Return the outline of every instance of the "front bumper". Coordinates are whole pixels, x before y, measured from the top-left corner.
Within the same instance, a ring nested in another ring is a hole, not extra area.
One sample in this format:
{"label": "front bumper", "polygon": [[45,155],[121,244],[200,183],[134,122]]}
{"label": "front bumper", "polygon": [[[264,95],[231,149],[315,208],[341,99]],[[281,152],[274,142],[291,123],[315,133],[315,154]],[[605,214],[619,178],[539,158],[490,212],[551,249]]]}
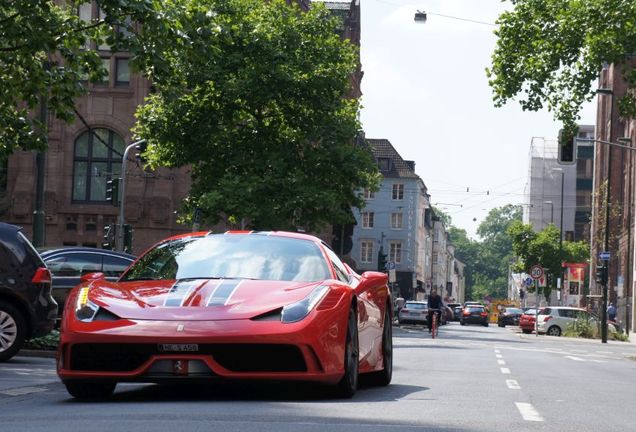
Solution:
{"label": "front bumper", "polygon": [[201,321],[140,321],[123,320],[112,322],[74,323],[74,329],[63,331],[58,352],[57,373],[63,381],[104,379],[116,381],[155,382],[177,379],[250,379],[318,381],[330,384],[338,383],[343,374],[344,342],[347,323],[345,314],[343,320],[331,313],[316,313],[314,319],[292,324],[247,320]]}

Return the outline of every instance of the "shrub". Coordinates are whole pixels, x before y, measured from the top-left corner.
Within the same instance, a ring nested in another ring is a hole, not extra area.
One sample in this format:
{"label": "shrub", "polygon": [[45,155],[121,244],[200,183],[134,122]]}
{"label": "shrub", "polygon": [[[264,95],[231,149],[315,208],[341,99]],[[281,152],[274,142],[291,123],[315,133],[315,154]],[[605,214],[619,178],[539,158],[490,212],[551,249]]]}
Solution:
{"label": "shrub", "polygon": [[577,319],[568,325],[564,333],[564,336],[575,337],[591,338],[595,337],[595,330],[588,320],[584,319]]}
{"label": "shrub", "polygon": [[56,350],[58,346],[59,342],[60,334],[58,330],[52,330],[48,335],[30,340],[25,343],[24,348],[28,349],[45,350]]}

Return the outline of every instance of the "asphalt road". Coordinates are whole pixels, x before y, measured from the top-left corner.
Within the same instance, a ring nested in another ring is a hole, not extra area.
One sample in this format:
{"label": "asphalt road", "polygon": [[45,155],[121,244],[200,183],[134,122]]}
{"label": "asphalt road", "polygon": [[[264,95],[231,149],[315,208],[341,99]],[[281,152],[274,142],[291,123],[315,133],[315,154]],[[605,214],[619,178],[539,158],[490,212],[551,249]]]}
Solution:
{"label": "asphalt road", "polygon": [[632,409],[636,401],[636,344],[592,341],[519,334],[511,328],[465,326],[452,323],[441,328],[439,339],[434,340],[419,326],[395,327],[395,367],[393,384],[380,389],[363,384],[352,400],[333,399],[320,388],[297,385],[215,384],[208,386],[169,386],[120,384],[111,400],[99,403],[79,403],[70,397],[54,374],[54,360],[49,358],[18,357],[0,365],[0,431],[163,431],[298,431],[448,431],[469,432],[501,430],[518,431],[635,431]]}

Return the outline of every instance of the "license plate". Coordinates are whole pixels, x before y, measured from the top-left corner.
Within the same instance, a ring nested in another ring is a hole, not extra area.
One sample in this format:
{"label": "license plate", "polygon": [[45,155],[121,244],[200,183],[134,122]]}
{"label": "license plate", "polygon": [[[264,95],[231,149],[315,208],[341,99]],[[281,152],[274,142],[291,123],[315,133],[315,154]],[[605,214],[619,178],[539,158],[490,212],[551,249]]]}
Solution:
{"label": "license plate", "polygon": [[159,344],[159,351],[164,352],[197,352],[199,349],[198,344]]}

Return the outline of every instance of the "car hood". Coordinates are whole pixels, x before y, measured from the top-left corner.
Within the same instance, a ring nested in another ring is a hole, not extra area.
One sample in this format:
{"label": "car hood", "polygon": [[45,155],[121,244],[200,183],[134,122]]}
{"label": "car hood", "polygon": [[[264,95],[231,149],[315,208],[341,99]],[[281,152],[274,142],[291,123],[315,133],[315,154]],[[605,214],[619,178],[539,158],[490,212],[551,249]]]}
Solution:
{"label": "car hood", "polygon": [[307,296],[312,290],[323,282],[304,282],[268,281],[237,279],[190,279],[175,281],[143,281],[112,283],[103,280],[97,281],[90,286],[89,299],[94,303],[125,319],[150,320],[219,320],[248,319],[277,309],[300,300]]}

